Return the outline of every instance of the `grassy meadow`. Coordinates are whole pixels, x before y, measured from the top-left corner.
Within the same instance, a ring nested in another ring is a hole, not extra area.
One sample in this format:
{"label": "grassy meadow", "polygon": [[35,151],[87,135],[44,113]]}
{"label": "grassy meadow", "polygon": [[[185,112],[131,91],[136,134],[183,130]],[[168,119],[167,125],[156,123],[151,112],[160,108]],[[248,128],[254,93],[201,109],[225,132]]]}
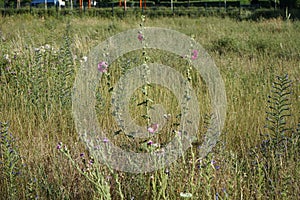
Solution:
{"label": "grassy meadow", "polygon": [[[90,50],[112,35],[134,28],[138,28],[141,21],[140,17],[106,18],[65,16],[66,17],[36,17],[29,15],[21,15],[0,18],[0,120],[1,124],[0,147],[0,199],[142,199],[298,199],[300,195],[300,38],[300,22],[275,19],[252,21],[239,21],[228,18],[205,17],[197,18],[180,17],[168,18],[146,18],[144,25],[148,26],[169,28],[191,36],[209,52],[219,69],[225,83],[227,99],[227,115],[225,125],[219,142],[205,159],[199,159],[199,146],[209,123],[210,114],[209,94],[204,82],[194,69],[190,71],[193,88],[199,98],[200,116],[198,139],[185,154],[169,166],[150,173],[132,174],[114,170],[92,158],[76,131],[72,113],[72,103],[71,96],[74,79]],[[147,145],[122,133],[115,134],[118,129],[117,124],[112,118],[110,102],[111,94],[110,90],[125,71],[143,63],[142,51],[136,51],[123,56],[109,67],[109,75],[103,77],[99,83],[102,87],[98,91],[96,109],[100,123],[107,134],[110,141],[124,149],[139,152],[150,151],[151,145]],[[147,96],[157,103],[162,103],[170,114],[170,120],[157,136],[151,139],[160,144],[166,143],[174,136],[180,111],[172,93],[164,88],[149,87]],[[188,63],[172,54],[148,50],[149,62],[158,62],[172,67],[185,76]],[[145,97],[141,90],[136,90],[130,104],[131,115],[137,118],[136,123],[147,126],[147,120],[141,117],[148,108],[144,105],[137,106]]]}

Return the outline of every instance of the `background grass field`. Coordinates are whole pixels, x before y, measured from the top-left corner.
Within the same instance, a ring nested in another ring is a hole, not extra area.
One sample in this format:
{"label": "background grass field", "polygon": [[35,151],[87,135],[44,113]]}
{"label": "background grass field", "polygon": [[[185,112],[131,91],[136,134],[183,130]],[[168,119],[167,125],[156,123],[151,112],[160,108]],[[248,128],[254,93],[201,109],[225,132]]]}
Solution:
{"label": "background grass field", "polygon": [[[177,17],[152,19],[146,17],[145,26],[170,28],[194,37],[210,54],[215,61],[225,82],[228,103],[226,123],[220,141],[211,153],[205,159],[197,160],[199,144],[195,144],[179,159],[167,168],[150,173],[134,174],[119,172],[96,162],[89,164],[90,156],[76,132],[71,109],[71,94],[74,79],[81,63],[93,47],[109,37],[122,31],[139,27],[141,17],[107,18],[77,17],[68,16],[64,18],[44,17],[40,18],[29,15],[0,18],[0,120],[1,124],[0,157],[0,199],[172,199],[181,199],[180,194],[192,193],[192,199],[297,199],[300,194],[300,139],[299,125],[300,117],[300,42],[299,37],[300,23],[277,19],[254,21],[238,21],[227,18],[204,17],[198,18]],[[97,112],[103,129],[107,131],[110,140],[125,149],[144,151],[140,142],[127,137],[123,134],[115,135],[114,132],[118,130],[110,112],[110,89],[123,72],[142,63],[141,52],[133,52],[117,60],[110,68],[110,77],[106,76],[99,84],[106,86],[99,90]],[[168,141],[177,119],[175,115],[180,112],[170,92],[161,88],[149,89],[149,95],[165,105],[171,114],[172,123],[166,127],[160,137],[154,139],[160,143]],[[207,88],[199,75],[192,71],[193,88],[197,92],[201,109],[199,139],[200,143],[209,122],[210,110]],[[168,53],[149,51],[150,61],[161,62],[184,74],[188,64]],[[132,115],[139,117],[143,114],[145,108],[136,106],[143,98],[142,92],[136,91],[131,107]],[[59,142],[64,143],[59,151],[57,146]],[[145,124],[145,120],[140,119],[139,123]],[[292,81],[291,87],[288,80]],[[73,159],[68,159],[69,154]]]}

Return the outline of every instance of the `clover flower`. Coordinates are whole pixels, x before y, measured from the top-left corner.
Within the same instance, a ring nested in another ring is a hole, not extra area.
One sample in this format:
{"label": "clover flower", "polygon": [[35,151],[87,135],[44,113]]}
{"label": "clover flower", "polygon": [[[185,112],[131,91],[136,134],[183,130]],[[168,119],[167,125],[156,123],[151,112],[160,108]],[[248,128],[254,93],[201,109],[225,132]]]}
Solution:
{"label": "clover flower", "polygon": [[152,145],[153,143],[152,139],[151,141],[150,139],[147,143],[147,145]]}

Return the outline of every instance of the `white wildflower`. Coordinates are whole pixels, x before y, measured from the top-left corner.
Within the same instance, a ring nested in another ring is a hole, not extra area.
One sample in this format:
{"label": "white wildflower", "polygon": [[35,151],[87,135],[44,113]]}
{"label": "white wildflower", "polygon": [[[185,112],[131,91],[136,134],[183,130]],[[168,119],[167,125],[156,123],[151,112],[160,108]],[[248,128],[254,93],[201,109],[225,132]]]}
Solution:
{"label": "white wildflower", "polygon": [[8,61],[10,60],[9,57],[9,55],[8,54],[4,54],[4,59]]}
{"label": "white wildflower", "polygon": [[180,195],[180,197],[187,198],[191,198],[193,195],[190,193],[185,193],[181,192]]}
{"label": "white wildflower", "polygon": [[48,44],[46,44],[45,47],[46,50],[50,50],[51,48],[52,47]]}
{"label": "white wildflower", "polygon": [[87,56],[83,56],[82,58],[83,62],[87,62],[87,58],[88,60]]}

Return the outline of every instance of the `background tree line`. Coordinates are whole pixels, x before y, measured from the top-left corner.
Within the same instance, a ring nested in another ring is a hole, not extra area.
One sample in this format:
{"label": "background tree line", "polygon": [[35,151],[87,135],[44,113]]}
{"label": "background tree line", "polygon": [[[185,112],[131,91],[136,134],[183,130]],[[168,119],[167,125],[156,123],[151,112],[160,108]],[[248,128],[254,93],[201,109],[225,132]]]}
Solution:
{"label": "background tree line", "polygon": [[[259,5],[261,1],[262,2],[270,2],[270,5],[273,5],[273,7],[285,9],[291,9],[300,8],[300,0],[249,0],[249,4],[254,5]],[[32,0],[0,0],[0,8],[19,8],[29,6]],[[98,4],[100,2],[113,2],[117,0],[98,0]],[[170,0],[153,0],[157,3],[158,2],[168,1]],[[191,0],[176,0],[179,2],[186,2]],[[197,0],[200,1],[219,1],[217,0]],[[69,0],[67,0],[66,3],[67,6],[69,2],[68,3]],[[84,0],[84,2],[86,1],[88,0]],[[219,0],[222,1],[224,0]]]}

